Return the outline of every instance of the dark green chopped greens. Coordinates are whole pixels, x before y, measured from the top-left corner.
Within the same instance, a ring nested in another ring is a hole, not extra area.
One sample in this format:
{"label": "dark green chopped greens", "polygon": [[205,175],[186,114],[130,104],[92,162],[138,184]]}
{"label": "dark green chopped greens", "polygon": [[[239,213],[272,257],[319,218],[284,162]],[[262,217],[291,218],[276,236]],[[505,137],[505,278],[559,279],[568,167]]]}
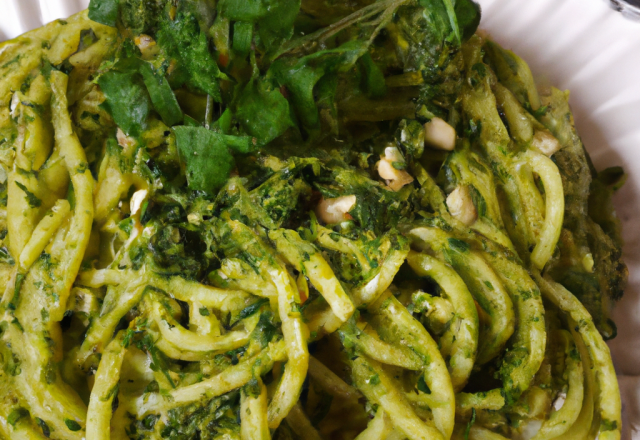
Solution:
{"label": "dark green chopped greens", "polygon": [[147,121],[151,108],[151,102],[142,79],[135,73],[129,73],[110,71],[100,76],[98,83],[105,96],[106,100],[103,105],[107,111],[111,114],[115,122],[127,135],[138,136],[147,128]]}
{"label": "dark green chopped greens", "polygon": [[[0,330],[0,391],[0,416],[8,415],[0,432],[80,440],[91,425],[82,417],[98,380],[111,380],[100,372],[108,367],[120,378],[101,395],[116,436],[134,439],[237,440],[252,399],[276,400],[280,385],[302,370],[295,393],[296,406],[263,431],[276,439],[355,438],[374,417],[386,417],[382,392],[389,389],[423,429],[452,429],[465,440],[484,430],[513,439],[529,421],[548,417],[553,400],[571,389],[568,364],[584,362],[580,349],[563,352],[560,340],[577,332],[588,345],[616,335],[609,304],[622,296],[627,276],[619,223],[610,200],[626,179],[621,167],[596,171],[575,130],[566,95],[556,89],[540,97],[524,61],[477,33],[481,10],[473,0],[91,0],[88,15],[95,23],[78,29],[79,43],[55,69],[43,54],[58,42],[38,42],[43,77],[36,67],[14,87],[16,110],[0,114],[0,163],[12,165],[9,179],[0,185],[0,208],[18,199],[33,230],[57,199],[67,199],[71,208],[49,245],[38,248],[32,262],[13,250],[18,240],[0,215],[0,278],[8,280]],[[59,139],[46,146],[48,161],[29,151],[32,134],[52,139],[59,129],[55,105],[31,103],[40,78],[48,93],[64,71],[71,127],[86,156],[70,170]],[[553,192],[527,153],[560,170],[566,209],[543,265],[535,265],[532,256],[545,222],[546,195]],[[603,381],[606,353],[589,354],[595,382],[587,386],[594,412],[590,435],[620,430],[615,411],[605,415]],[[56,419],[48,417],[13,384],[38,376],[48,399],[69,398]],[[59,240],[72,241],[85,214],[88,240],[64,251],[84,250],[75,268],[69,268]],[[594,321],[575,303],[571,315],[549,290],[565,288],[587,308]],[[452,136],[452,152],[428,138],[429,128],[440,122]],[[561,148],[544,158],[533,134],[559,141]],[[0,63],[3,72],[23,66],[23,55]],[[43,360],[31,359],[17,341],[39,352]],[[103,360],[125,354],[122,368]],[[396,417],[386,427],[406,435]],[[413,267],[418,255],[424,274]],[[467,398],[475,403],[454,409]],[[66,273],[78,269],[75,282]],[[269,406],[267,418],[280,410]]]}
{"label": "dark green chopped greens", "polygon": [[119,4],[119,0],[106,0],[102,1],[91,1],[89,7],[89,18],[96,22],[110,26],[115,26],[118,18]]}
{"label": "dark green chopped greens", "polygon": [[28,190],[28,188],[23,184],[17,181],[15,183],[18,188],[25,194],[25,198],[27,201],[30,207],[35,208],[39,208],[42,204],[42,200],[35,195],[35,194]]}
{"label": "dark green chopped greens", "polygon": [[385,82],[384,74],[373,60],[370,53],[365,53],[360,59],[360,64],[362,71],[362,82],[363,80],[362,88],[365,94],[370,98],[383,98],[387,92],[387,88]]}
{"label": "dark green chopped greens", "polygon": [[212,96],[216,101],[221,102],[219,79],[226,77],[220,70],[209,48],[209,41],[205,32],[201,27],[194,12],[187,10],[187,7],[180,7],[174,20],[166,16],[166,12],[162,13],[163,18],[157,31],[158,43],[169,58],[176,61],[176,69],[174,83],[185,84],[189,87]]}
{"label": "dark green chopped greens", "polygon": [[165,124],[172,126],[182,122],[183,118],[183,114],[178,102],[167,80],[162,74],[157,72],[147,63],[142,63],[140,69],[145,85],[148,91],[154,107]]}
{"label": "dark green chopped greens", "polygon": [[230,172],[234,167],[234,160],[222,135],[213,132],[203,127],[182,127],[173,128],[176,136],[176,144],[181,156],[181,160],[186,164],[186,174],[189,187],[194,190],[206,191],[211,193],[222,187],[229,177]]}
{"label": "dark green chopped greens", "polygon": [[475,32],[480,22],[481,14],[480,6],[472,0],[457,0],[455,3],[455,12],[457,20],[457,23],[460,29],[461,38],[465,40],[469,39]]}
{"label": "dark green chopped greens", "polygon": [[74,431],[78,431],[82,429],[82,427],[76,421],[69,419],[65,419],[65,423],[69,430]]}
{"label": "dark green chopped greens", "polygon": [[[175,3],[159,0],[92,0],[91,18],[124,29],[127,37],[113,65],[106,64],[98,82],[106,98],[104,105],[118,126],[128,135],[139,138],[154,110],[168,127],[179,125],[186,113],[185,125],[202,124],[205,128],[227,134],[253,137],[255,146],[267,146],[286,134],[311,154],[329,133],[342,136],[349,129],[342,121],[362,119],[363,106],[374,106],[377,99],[385,100],[385,107],[395,98],[384,82],[390,71],[422,71],[423,76],[433,77],[435,71],[445,68],[452,51],[475,30],[480,11],[471,1],[382,2],[346,17],[343,30],[317,31],[301,37],[302,28],[318,29],[322,18],[311,15],[304,26],[300,20],[301,3],[294,1],[220,1],[212,11],[205,2],[183,1]],[[177,140],[189,177],[190,188],[213,193],[220,188],[235,164],[217,140],[189,132],[193,144],[185,145],[186,131],[178,131]],[[381,57],[385,46],[399,43],[398,38],[406,39],[410,53],[399,52],[391,57]],[[394,12],[398,33],[379,34]],[[340,101],[351,96],[348,100],[359,115],[342,114]],[[148,37],[152,38],[151,49],[138,50],[130,44]],[[210,144],[212,161],[190,159],[194,154],[208,154],[202,142]],[[245,143],[231,154],[251,152],[253,145]],[[399,103],[398,111],[407,114],[412,103],[406,101]],[[369,100],[356,105],[359,94]],[[360,221],[371,216],[364,213],[357,213]],[[366,30],[359,39],[357,25]],[[354,69],[358,70],[357,81],[351,80]],[[378,13],[380,21],[371,20]]]}
{"label": "dark green chopped greens", "polygon": [[49,438],[51,434],[51,431],[48,425],[45,421],[40,418],[35,417],[36,422],[42,431],[42,433],[45,437]]}
{"label": "dark green chopped greens", "polygon": [[352,40],[336,48],[317,52],[299,59],[291,58],[283,58],[276,60],[269,70],[269,74],[273,76],[288,92],[302,126],[308,130],[319,129],[320,117],[315,101],[314,90],[317,84],[326,76],[348,71],[367,50],[367,44],[359,40]]}
{"label": "dark green chopped greens", "polygon": [[15,409],[11,412],[7,418],[7,421],[10,425],[15,426],[18,421],[24,417],[30,416],[29,415],[29,411],[21,407]]}
{"label": "dark green chopped greens", "polygon": [[142,427],[138,421],[130,427],[131,431],[143,433],[154,429],[156,424],[159,424],[158,429],[162,439],[178,440],[196,438],[207,440],[226,438],[237,438],[240,428],[235,411],[239,403],[239,392],[235,391],[201,404],[192,404],[170,410],[168,414],[168,422],[158,421],[157,417],[149,416],[142,421]]}
{"label": "dark green chopped greens", "polygon": [[[256,81],[252,79],[240,93],[236,106],[235,114],[241,127],[250,135],[256,138],[258,144],[262,146],[267,144],[283,134],[289,128],[295,126],[292,116],[289,102],[283,95],[279,88],[274,86],[271,82],[265,79]],[[270,110],[265,113],[265,108]]]}

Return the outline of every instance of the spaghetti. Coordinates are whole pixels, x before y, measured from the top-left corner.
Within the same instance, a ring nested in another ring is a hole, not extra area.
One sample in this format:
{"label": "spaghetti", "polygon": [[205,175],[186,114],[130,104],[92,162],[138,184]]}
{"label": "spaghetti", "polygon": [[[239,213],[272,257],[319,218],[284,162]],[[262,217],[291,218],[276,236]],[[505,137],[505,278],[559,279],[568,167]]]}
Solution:
{"label": "spaghetti", "polygon": [[610,301],[620,298],[626,277],[619,230],[609,199],[625,178],[619,167],[596,173],[575,131],[565,92],[537,90],[525,61],[476,32],[480,10],[471,0],[359,1],[343,4],[309,1],[203,1],[93,0],[89,10],[0,44],[1,283],[0,324],[0,437],[11,439],[473,439],[532,438],[619,439],[621,426],[618,384],[605,340],[616,335],[608,313]]}

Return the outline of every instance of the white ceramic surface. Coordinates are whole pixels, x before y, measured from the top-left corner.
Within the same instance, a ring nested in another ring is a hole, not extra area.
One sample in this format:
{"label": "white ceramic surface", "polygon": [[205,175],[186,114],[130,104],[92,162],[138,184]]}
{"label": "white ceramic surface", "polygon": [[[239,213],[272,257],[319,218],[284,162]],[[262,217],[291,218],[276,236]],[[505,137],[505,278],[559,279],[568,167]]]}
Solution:
{"label": "white ceramic surface", "polygon": [[[628,184],[615,196],[618,214],[622,221],[625,241],[625,258],[630,270],[629,285],[623,299],[615,308],[614,317],[619,329],[618,337],[610,344],[620,379],[624,416],[624,439],[640,440],[640,220],[640,83],[640,23],[627,20],[601,0],[478,0],[483,8],[482,28],[488,31],[499,43],[513,50],[526,60],[539,80],[571,91],[571,101],[578,129],[598,169],[614,165],[623,165],[629,175]],[[66,17],[88,5],[89,0],[0,0],[0,42],[52,20]]]}

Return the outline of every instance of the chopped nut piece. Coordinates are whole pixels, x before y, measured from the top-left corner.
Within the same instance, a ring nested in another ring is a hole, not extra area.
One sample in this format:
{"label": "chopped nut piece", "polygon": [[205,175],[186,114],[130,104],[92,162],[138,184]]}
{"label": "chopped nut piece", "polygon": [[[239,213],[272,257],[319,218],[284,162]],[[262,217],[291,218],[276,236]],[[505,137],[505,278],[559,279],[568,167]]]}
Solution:
{"label": "chopped nut piece", "polygon": [[550,157],[561,148],[559,141],[549,132],[545,130],[538,130],[534,135],[531,145],[547,156]]}
{"label": "chopped nut piece", "polygon": [[386,147],[385,150],[385,159],[391,163],[396,162],[400,162],[404,163],[405,162],[404,158],[400,152],[397,147]]}
{"label": "chopped nut piece", "polygon": [[144,34],[142,34],[136,37],[135,38],[135,43],[141,51],[151,46],[156,44],[152,37],[149,36]]}
{"label": "chopped nut piece", "polygon": [[123,148],[126,150],[130,147],[134,146],[136,142],[134,138],[128,136],[119,128],[118,127],[116,136],[118,144]]}
{"label": "chopped nut piece", "polygon": [[16,110],[20,101],[20,96],[18,92],[15,92],[12,97],[10,105],[10,113],[12,117],[17,117]]}
{"label": "chopped nut piece", "polygon": [[144,34],[140,34],[142,35],[136,36],[134,41],[136,45],[140,50],[143,59],[148,59],[154,55],[158,50],[157,45],[153,38]]}
{"label": "chopped nut piece", "polygon": [[446,200],[447,206],[452,216],[467,226],[469,226],[473,224],[477,218],[477,211],[472,199],[470,190],[468,186],[464,185],[465,186],[458,186],[454,191],[450,193]]}
{"label": "chopped nut piece", "polygon": [[196,213],[190,213],[189,215],[188,213],[187,219],[190,224],[196,225],[196,226],[201,224],[202,219],[200,215]]}
{"label": "chopped nut piece", "polygon": [[335,224],[349,219],[348,213],[355,205],[357,200],[355,195],[351,195],[330,199],[322,199],[316,208],[316,214],[320,220],[327,224]]}
{"label": "chopped nut piece", "polygon": [[431,121],[425,124],[425,144],[430,147],[442,150],[451,151],[455,148],[456,136],[456,132],[454,128],[441,118],[434,117]]}
{"label": "chopped nut piece", "polygon": [[386,180],[392,180],[396,178],[395,172],[398,171],[391,165],[392,164],[388,161],[384,159],[379,161],[377,165],[377,169],[380,177]]}
{"label": "chopped nut piece", "polygon": [[398,165],[404,165],[405,161],[399,150],[395,147],[387,147],[385,150],[385,156],[378,162],[376,167],[381,178],[385,179],[388,185],[393,191],[397,191],[409,183],[413,182],[414,178],[406,171],[402,169],[398,169]]}
{"label": "chopped nut piece", "polygon": [[148,192],[147,190],[139,190],[134,193],[131,198],[130,203],[130,210],[132,216],[136,214],[140,209],[143,203],[147,196]]}

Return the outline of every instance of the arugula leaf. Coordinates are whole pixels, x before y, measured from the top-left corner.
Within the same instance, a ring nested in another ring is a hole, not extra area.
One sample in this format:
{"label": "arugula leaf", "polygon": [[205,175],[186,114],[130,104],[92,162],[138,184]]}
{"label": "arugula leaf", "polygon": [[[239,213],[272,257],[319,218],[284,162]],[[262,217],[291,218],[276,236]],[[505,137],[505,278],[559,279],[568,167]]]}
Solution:
{"label": "arugula leaf", "polygon": [[455,13],[457,18],[457,22],[460,32],[462,40],[465,41],[475,34],[481,19],[481,9],[479,4],[472,0],[457,0],[455,6]]}
{"label": "arugula leaf", "polygon": [[317,52],[299,59],[283,58],[276,60],[271,67],[268,74],[276,78],[280,84],[286,86],[290,94],[298,115],[304,127],[308,129],[319,128],[319,116],[314,97],[314,89],[316,85],[326,74],[346,71],[352,67],[362,55],[368,51],[368,42],[357,40],[352,40],[336,48]]}
{"label": "arugula leaf", "polygon": [[257,141],[253,138],[245,136],[220,135],[223,140],[230,149],[237,153],[244,154],[251,153],[257,149]]}
{"label": "arugula leaf", "polygon": [[287,59],[282,61],[278,60],[272,66],[270,70],[282,85],[286,87],[291,96],[297,114],[301,121],[303,126],[307,128],[313,128],[319,126],[319,117],[313,93],[315,86],[325,73],[323,69],[315,69],[309,66],[306,66],[303,60],[298,61]]}
{"label": "arugula leaf", "polygon": [[233,115],[231,109],[227,107],[218,120],[214,123],[214,127],[216,127],[216,131],[226,134],[231,130],[231,125],[233,121]]}
{"label": "arugula leaf", "polygon": [[318,82],[314,90],[314,94],[316,98],[316,104],[324,122],[328,125],[331,132],[334,136],[338,136],[339,130],[337,96],[338,80],[338,75],[334,73],[323,76]]}
{"label": "arugula leaf", "polygon": [[234,51],[241,55],[247,55],[251,49],[252,40],[253,36],[253,24],[249,22],[239,21],[234,24],[233,33],[233,39],[232,46]]}
{"label": "arugula leaf", "polygon": [[117,61],[110,71],[103,74],[99,77],[98,82],[107,99],[104,106],[114,119],[117,125],[129,135],[138,136],[147,128],[147,120],[152,105],[165,123],[170,126],[182,122],[184,115],[174,94],[167,80],[162,73],[162,69],[155,70],[151,64],[141,60],[139,50],[130,40],[126,40],[119,49]]}
{"label": "arugula leaf", "polygon": [[130,31],[132,35],[138,35],[149,32],[156,27],[158,21],[162,15],[166,4],[171,2],[167,0],[119,0],[120,7],[119,16],[120,24],[126,29]]}
{"label": "arugula leaf", "polygon": [[292,37],[294,28],[294,23],[298,15],[301,4],[301,0],[272,0],[270,9],[268,13],[258,21],[258,32],[261,40],[266,49],[269,50],[278,48],[284,41],[288,40]]}
{"label": "arugula leaf", "polygon": [[398,9],[394,20],[398,31],[397,35],[399,39],[396,43],[400,58],[404,65],[405,72],[412,71],[428,71],[439,65],[443,60],[442,56],[452,49],[460,46],[460,34],[454,9],[450,0],[419,0],[419,5],[406,4]]}
{"label": "arugula leaf", "polygon": [[145,86],[142,82],[137,72],[120,72],[113,70],[102,74],[97,81],[106,99],[102,105],[113,118],[116,124],[128,135],[136,137],[140,135],[147,127],[147,121],[151,107],[151,103]]}
{"label": "arugula leaf", "polygon": [[141,63],[140,71],[154,107],[163,120],[163,122],[169,126],[175,125],[183,121],[184,117],[183,113],[175,96],[168,82],[164,76],[153,70],[152,66],[148,63]]}
{"label": "arugula leaf", "polygon": [[212,41],[218,54],[218,62],[223,68],[228,66],[229,62],[230,35],[230,24],[229,19],[227,19],[220,14],[219,13],[209,31],[209,35],[212,37]]}
{"label": "arugula leaf", "polygon": [[114,27],[119,24],[127,30],[133,35],[138,35],[150,30],[155,26],[165,6],[166,0],[91,0],[89,6],[89,19],[105,25]]}
{"label": "arugula leaf", "polygon": [[202,124],[193,118],[188,115],[184,115],[184,125],[190,127],[202,127]]}
{"label": "arugula leaf", "polygon": [[[419,0],[419,4],[424,8],[426,12],[432,15],[436,22],[440,22],[439,29],[441,31],[447,29],[447,31],[453,33],[448,36],[448,40],[455,40],[459,45],[461,41],[454,5],[455,1],[449,0]],[[448,26],[444,26],[445,22]]]}
{"label": "arugula leaf", "polygon": [[245,87],[241,94],[237,104],[236,116],[245,132],[257,139],[258,145],[264,145],[283,134],[288,128],[294,126],[291,116],[289,103],[279,90],[271,85],[269,81],[263,80],[256,81],[252,80]]}
{"label": "arugula leaf", "polygon": [[177,14],[175,20],[165,19],[161,21],[157,36],[158,43],[170,57],[177,60],[181,72],[186,78],[186,85],[212,96],[217,102],[221,102],[220,86],[217,79],[226,77],[220,71],[209,49],[209,44],[206,34],[201,31],[197,18],[192,12],[182,11]]}
{"label": "arugula leaf", "polygon": [[238,21],[253,22],[265,16],[269,9],[269,2],[264,0],[221,0],[219,4],[218,9],[222,15],[233,21]]}
{"label": "arugula leaf", "polygon": [[118,12],[119,0],[91,0],[88,11],[89,18],[94,21],[115,28],[118,16]]}
{"label": "arugula leaf", "polygon": [[362,79],[362,88],[369,98],[381,98],[387,93],[384,75],[383,73],[373,60],[370,53],[366,52],[360,59],[359,63],[363,74]]}
{"label": "arugula leaf", "polygon": [[[209,130],[203,127],[194,127],[180,126],[173,129],[176,136],[176,143],[182,160],[185,164],[189,189],[205,191],[209,193],[213,193],[224,185],[228,179],[231,171],[235,165],[234,159],[230,152],[228,147],[234,140],[232,136],[226,136]],[[241,142],[236,138],[237,145],[232,146],[236,149],[240,149]]]}
{"label": "arugula leaf", "polygon": [[447,13],[449,19],[449,23],[453,32],[454,38],[455,36],[455,41],[459,46],[462,42],[454,4],[457,3],[456,0],[441,0]]}
{"label": "arugula leaf", "polygon": [[[221,0],[218,6],[218,10],[221,16],[232,21],[247,23],[256,23],[258,26],[258,32],[262,43],[267,50],[276,48],[283,42],[291,38],[293,34],[294,23],[300,9],[301,0]],[[234,50],[236,38],[234,35]]]}

